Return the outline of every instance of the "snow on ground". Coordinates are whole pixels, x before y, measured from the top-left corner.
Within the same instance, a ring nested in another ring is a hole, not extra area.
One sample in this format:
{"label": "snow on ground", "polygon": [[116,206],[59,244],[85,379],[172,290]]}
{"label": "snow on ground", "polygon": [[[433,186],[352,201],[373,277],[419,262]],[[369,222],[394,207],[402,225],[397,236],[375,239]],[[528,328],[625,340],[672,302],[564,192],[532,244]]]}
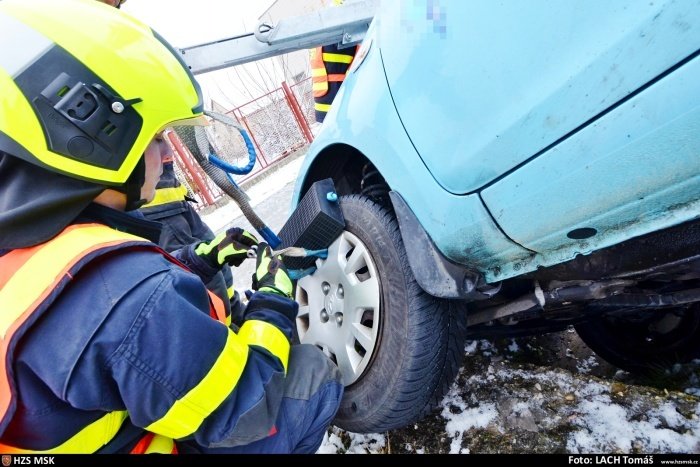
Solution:
{"label": "snow on ground", "polygon": [[[291,182],[295,181],[304,159],[304,157],[297,157],[292,161],[270,174],[262,178],[248,189],[244,190],[249,197],[251,206],[255,208],[268,199],[286,185]],[[241,216],[242,212],[236,203],[232,201],[209,214],[203,215],[202,218],[207,225],[216,233],[226,227],[232,220]],[[289,208],[289,204],[287,204],[286,208]],[[271,222],[264,218],[263,218],[267,222]]]}
{"label": "snow on ground", "polygon": [[[480,404],[478,407],[468,408],[467,404],[460,394],[457,387],[453,386],[442,402],[442,410],[441,415],[447,422],[445,426],[446,432],[453,437],[450,448],[450,454],[465,453],[469,453],[469,450],[461,447],[464,434],[472,428],[484,428],[495,419],[498,415],[495,405],[491,403]],[[453,406],[462,410],[457,413],[453,412]]]}
{"label": "snow on ground", "polygon": [[[500,348],[486,340],[468,342],[465,348],[465,366],[440,405],[439,413],[410,427],[382,434],[357,435],[333,427],[318,453],[384,453],[389,452],[412,453],[528,452],[607,453],[700,453],[700,400],[682,386],[673,391],[620,382],[617,378],[628,374],[611,370],[612,380],[586,374],[600,365],[595,356],[574,354],[569,369],[523,363],[523,349],[529,346],[520,339],[520,345],[509,339]],[[698,366],[683,384],[696,384],[698,376]],[[578,372],[577,367],[583,367],[586,371]]]}
{"label": "snow on ground", "polygon": [[[612,402],[610,395],[599,394],[582,401],[575,410],[580,414],[574,424],[580,426],[579,430],[572,433],[567,441],[567,449],[573,453],[606,452],[622,451],[628,453],[638,446],[645,451],[676,453],[681,452],[691,452],[697,448],[698,437],[700,437],[700,422],[698,418],[687,420],[677,412],[675,406],[667,402],[649,411],[643,419],[634,420],[635,408],[628,409],[621,405]],[[696,414],[700,413],[700,404],[695,409]]]}
{"label": "snow on ground", "polygon": [[[322,444],[317,453],[320,454],[334,454],[340,451],[346,454],[386,453],[386,436],[382,434],[361,434],[346,432],[333,426],[326,434]],[[346,441],[342,440],[346,437]]]}

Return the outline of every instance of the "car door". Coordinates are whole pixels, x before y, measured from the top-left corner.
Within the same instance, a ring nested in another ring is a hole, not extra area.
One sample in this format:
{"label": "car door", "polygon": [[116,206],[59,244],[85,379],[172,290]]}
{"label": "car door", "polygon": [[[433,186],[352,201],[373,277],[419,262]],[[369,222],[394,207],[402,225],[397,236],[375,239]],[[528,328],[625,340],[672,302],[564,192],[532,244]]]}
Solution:
{"label": "car door", "polygon": [[438,182],[448,191],[458,194],[472,193],[481,189],[544,153],[551,146],[593,122],[620,102],[693,54],[698,49],[698,19],[700,8],[698,1],[677,2],[669,1],[640,2],[632,0],[608,1],[603,0],[583,1],[533,0],[524,2],[422,0],[382,2],[381,53],[394,103],[407,132],[423,161]]}

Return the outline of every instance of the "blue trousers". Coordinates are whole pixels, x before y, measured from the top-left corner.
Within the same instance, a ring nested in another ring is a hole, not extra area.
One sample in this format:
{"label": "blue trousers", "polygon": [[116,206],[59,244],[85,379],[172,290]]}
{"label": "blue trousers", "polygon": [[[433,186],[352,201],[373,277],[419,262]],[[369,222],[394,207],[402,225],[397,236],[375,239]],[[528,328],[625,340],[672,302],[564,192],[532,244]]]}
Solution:
{"label": "blue trousers", "polygon": [[179,445],[179,451],[183,453],[232,454],[255,454],[259,453],[276,454],[288,453],[301,454],[312,454],[317,451],[339,407],[343,393],[343,387],[337,367],[314,346],[308,345],[294,345],[291,350],[284,393],[275,424],[276,433],[272,435],[249,444],[223,448],[204,448],[200,446]]}

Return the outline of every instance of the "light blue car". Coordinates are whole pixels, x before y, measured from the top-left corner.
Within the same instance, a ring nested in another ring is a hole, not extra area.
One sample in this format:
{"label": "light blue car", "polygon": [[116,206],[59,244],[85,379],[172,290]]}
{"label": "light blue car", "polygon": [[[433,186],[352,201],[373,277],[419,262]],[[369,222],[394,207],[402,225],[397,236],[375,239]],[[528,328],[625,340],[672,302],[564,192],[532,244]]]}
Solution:
{"label": "light blue car", "polygon": [[337,361],[348,388],[336,424],[354,432],[379,432],[409,424],[427,412],[444,396],[462,360],[465,337],[525,335],[557,331],[573,324],[585,342],[606,360],[627,370],[646,373],[700,356],[700,11],[698,0],[588,1],[531,0],[526,2],[410,0],[383,2],[334,104],[307,156],[295,192],[295,204],[316,180],[332,178],[339,194],[347,229],[330,247],[328,260],[318,260],[316,273],[297,282],[297,298],[301,305],[298,328],[302,341],[318,345]]}

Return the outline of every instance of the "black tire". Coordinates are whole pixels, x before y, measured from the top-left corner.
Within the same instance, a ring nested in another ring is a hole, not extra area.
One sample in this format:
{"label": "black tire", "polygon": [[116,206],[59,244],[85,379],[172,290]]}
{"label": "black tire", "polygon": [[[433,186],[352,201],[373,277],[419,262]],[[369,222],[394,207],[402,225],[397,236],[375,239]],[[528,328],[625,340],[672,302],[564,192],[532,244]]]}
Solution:
{"label": "black tire", "polygon": [[382,310],[377,345],[372,361],[362,376],[347,388],[334,424],[349,431],[360,433],[382,432],[411,424],[426,414],[439,403],[453,381],[462,361],[466,331],[466,315],[460,304],[435,298],[425,293],[416,282],[409,265],[397,222],[392,213],[365,197],[354,195],[340,198],[340,204],[346,223],[346,230],[357,236],[365,245],[372,256],[380,279],[381,300],[380,305]]}
{"label": "black tire", "polygon": [[[688,308],[680,307],[663,310],[647,310],[632,314],[600,316],[575,326],[578,335],[594,352],[611,364],[625,370],[642,376],[651,377],[661,374],[677,363],[685,363],[700,357],[700,308],[697,304]],[[667,320],[665,325],[661,320]]]}

